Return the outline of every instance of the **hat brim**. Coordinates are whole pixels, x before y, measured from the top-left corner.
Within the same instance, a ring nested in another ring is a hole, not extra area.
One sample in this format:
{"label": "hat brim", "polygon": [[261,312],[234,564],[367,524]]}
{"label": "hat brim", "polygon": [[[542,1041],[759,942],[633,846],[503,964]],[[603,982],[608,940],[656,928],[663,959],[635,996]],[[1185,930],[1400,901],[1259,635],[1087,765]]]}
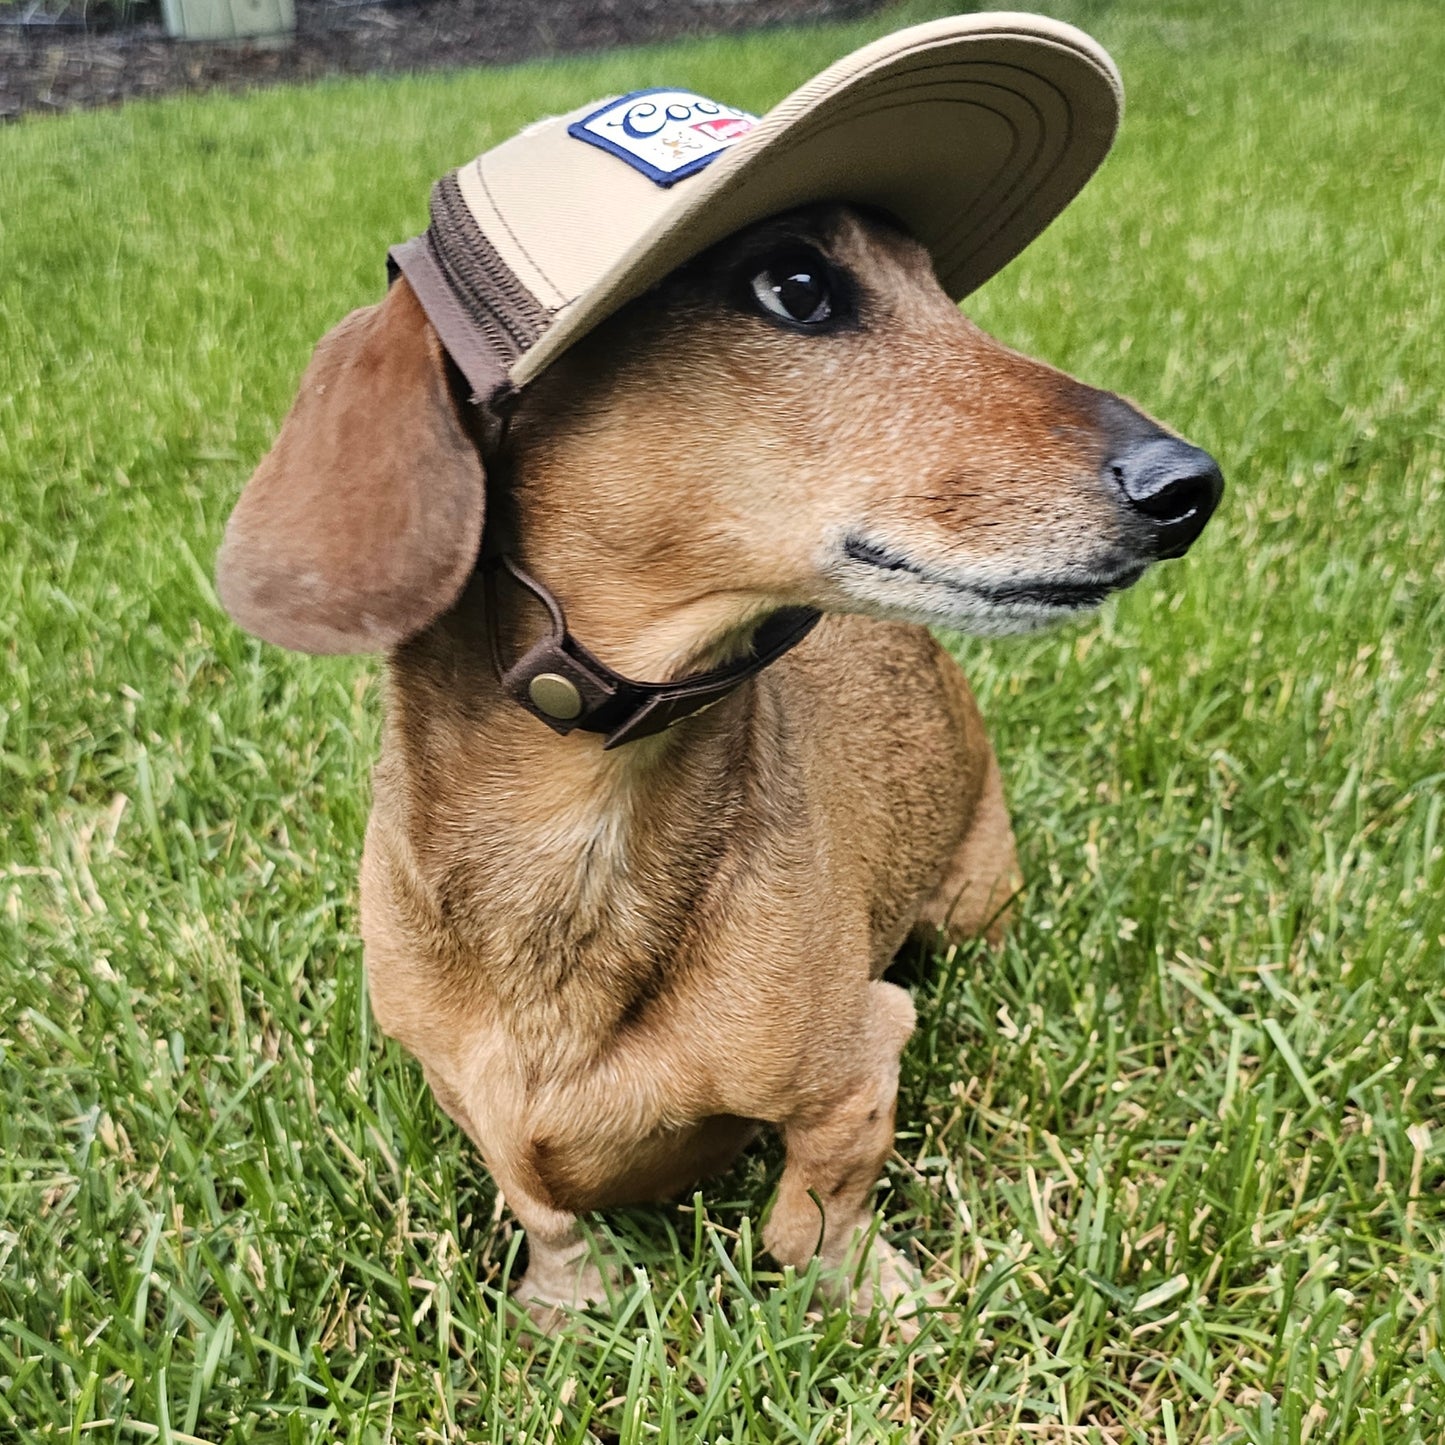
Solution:
{"label": "hat brim", "polygon": [[954,300],[966,296],[1022,251],[1064,209],[1107,155],[1123,108],[1121,80],[1107,52],[1079,29],[1041,16],[1006,12],[951,17],[898,31],[841,59],[770,110],[751,131],[700,173],[674,188],[668,208],[585,292],[557,311],[541,336],[510,368],[512,385],[523,386],[591,329],[686,261],[749,224],[811,202],[840,201],[877,207],[893,215],[931,254],[940,283]]}

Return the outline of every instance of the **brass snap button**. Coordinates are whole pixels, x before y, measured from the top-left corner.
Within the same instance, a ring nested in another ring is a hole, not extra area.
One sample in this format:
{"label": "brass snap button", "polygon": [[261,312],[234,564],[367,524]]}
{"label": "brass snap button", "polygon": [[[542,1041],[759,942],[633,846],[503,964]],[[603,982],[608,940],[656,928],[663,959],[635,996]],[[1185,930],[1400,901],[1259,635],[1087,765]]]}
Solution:
{"label": "brass snap button", "polygon": [[582,697],[576,685],[559,673],[545,672],[535,676],[528,685],[528,695],[535,706],[549,717],[559,720],[566,721],[577,718],[583,710]]}

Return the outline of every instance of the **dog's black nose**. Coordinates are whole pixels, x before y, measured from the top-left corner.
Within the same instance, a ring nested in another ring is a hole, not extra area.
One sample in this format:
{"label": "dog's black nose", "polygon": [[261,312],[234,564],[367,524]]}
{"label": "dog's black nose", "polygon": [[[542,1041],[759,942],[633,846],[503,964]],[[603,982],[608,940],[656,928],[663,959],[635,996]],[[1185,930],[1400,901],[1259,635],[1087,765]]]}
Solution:
{"label": "dog's black nose", "polygon": [[1161,559],[1181,557],[1198,537],[1219,503],[1224,484],[1221,470],[1210,454],[1175,437],[1159,436],[1131,444],[1105,465],[1130,507],[1148,520],[1154,532],[1156,556]]}

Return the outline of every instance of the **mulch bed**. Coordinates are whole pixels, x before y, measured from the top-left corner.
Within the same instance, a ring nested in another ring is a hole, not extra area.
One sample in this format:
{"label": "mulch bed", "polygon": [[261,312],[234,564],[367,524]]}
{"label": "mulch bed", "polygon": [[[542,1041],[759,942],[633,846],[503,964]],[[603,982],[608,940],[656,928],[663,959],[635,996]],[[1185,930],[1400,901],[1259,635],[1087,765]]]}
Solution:
{"label": "mulch bed", "polygon": [[840,18],[878,9],[882,0],[408,0],[296,0],[298,32],[283,44],[181,42],[168,39],[150,7],[140,6],[129,15],[152,16],[137,23],[113,23],[109,29],[85,28],[73,9],[41,14],[36,6],[0,5],[0,122],[27,114],[98,106],[169,93],[311,80],[322,76],[483,64],[752,28],[773,23]]}

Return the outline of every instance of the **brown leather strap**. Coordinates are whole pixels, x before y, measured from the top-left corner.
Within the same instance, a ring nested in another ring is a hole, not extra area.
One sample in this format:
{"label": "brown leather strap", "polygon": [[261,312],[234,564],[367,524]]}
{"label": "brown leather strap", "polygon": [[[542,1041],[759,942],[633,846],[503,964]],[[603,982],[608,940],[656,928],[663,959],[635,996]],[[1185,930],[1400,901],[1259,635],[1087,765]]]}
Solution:
{"label": "brown leather strap", "polygon": [[[606,734],[606,749],[657,733],[715,703],[802,641],[820,619],[817,610],[786,608],[764,621],[756,631],[748,655],[734,662],[669,684],[632,681],[601,662],[570,634],[561,606],[551,592],[506,557],[484,560],[488,593],[493,593],[497,567],[503,567],[548,610],[551,630],[505,672],[496,653],[494,598],[489,595],[487,609],[496,671],[506,694],[563,736],[575,730]],[[487,309],[464,307],[448,279],[430,231],[388,251],[388,279],[405,276],[445,349],[472,388],[474,402],[492,407],[513,391],[507,371],[516,341]]]}
{"label": "brown leather strap", "polygon": [[[820,613],[810,608],[787,608],[761,623],[745,658],[668,684],[633,681],[603,664],[569,633],[563,610],[554,595],[507,556],[483,564],[488,566],[488,625],[492,630],[495,664],[504,692],[560,735],[577,730],[606,734],[605,750],[657,733],[715,703],[802,641],[819,621]],[[547,609],[550,631],[505,671],[495,652],[495,574],[501,567]]]}
{"label": "brown leather strap", "polygon": [[487,338],[476,321],[461,307],[434,253],[429,233],[392,247],[388,253],[388,281],[394,281],[398,273],[406,278],[448,354],[472,388],[474,403],[491,405],[511,390],[503,346]]}

